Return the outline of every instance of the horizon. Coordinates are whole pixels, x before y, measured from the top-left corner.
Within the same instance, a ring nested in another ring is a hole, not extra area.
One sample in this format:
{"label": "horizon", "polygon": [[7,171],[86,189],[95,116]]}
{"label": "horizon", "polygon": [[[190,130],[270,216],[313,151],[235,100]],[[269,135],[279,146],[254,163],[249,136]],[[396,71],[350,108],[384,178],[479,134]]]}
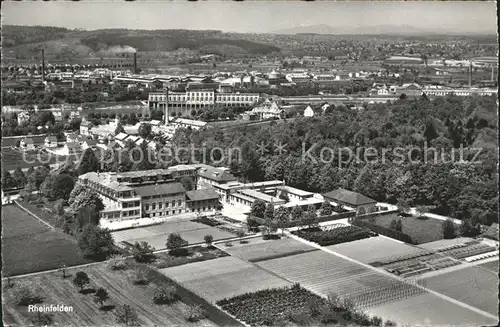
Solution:
{"label": "horizon", "polygon": [[[74,2],[4,2],[2,10],[2,25],[63,27],[71,30],[80,29],[89,31],[103,29],[158,30],[178,29],[183,30],[215,30],[230,33],[278,34],[280,31],[326,25],[330,28],[343,29],[336,34],[349,35],[345,29],[367,29],[380,26],[397,27],[405,26],[418,30],[422,30],[422,34],[477,34],[488,35],[497,34],[495,2],[395,2],[374,3],[370,2],[329,2],[325,1],[311,2],[274,3],[257,1],[239,2],[180,2],[176,1],[161,3],[154,1],[124,2],[113,0],[104,3]],[[147,19],[142,17],[136,13],[147,13]],[[441,15],[446,10],[447,16]]]}

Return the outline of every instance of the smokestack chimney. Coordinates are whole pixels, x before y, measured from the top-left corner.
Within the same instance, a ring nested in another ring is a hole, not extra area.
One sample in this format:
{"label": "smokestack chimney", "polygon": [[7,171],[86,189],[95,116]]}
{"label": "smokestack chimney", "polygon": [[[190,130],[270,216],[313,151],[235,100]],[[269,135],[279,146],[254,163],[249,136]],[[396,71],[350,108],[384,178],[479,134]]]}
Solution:
{"label": "smokestack chimney", "polygon": [[44,49],[41,49],[42,63],[42,82],[46,81],[45,80],[45,66],[44,53]]}
{"label": "smokestack chimney", "polygon": [[137,74],[137,55],[135,51],[133,54],[133,73],[136,74]]}
{"label": "smokestack chimney", "polygon": [[169,91],[167,87],[165,94],[165,107],[164,116],[165,124],[166,126],[169,122],[169,106],[168,95]]}
{"label": "smokestack chimney", "polygon": [[469,88],[473,87],[472,86],[472,62],[470,62],[469,69]]}

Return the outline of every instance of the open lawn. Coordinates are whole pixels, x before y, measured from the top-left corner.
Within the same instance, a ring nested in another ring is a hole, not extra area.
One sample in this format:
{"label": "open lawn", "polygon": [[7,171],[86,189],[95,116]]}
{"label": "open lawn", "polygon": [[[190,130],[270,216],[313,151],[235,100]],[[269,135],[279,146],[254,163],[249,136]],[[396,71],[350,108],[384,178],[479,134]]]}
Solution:
{"label": "open lawn", "polygon": [[392,220],[397,219],[401,219],[402,223],[402,232],[410,236],[413,241],[417,244],[431,242],[443,239],[442,226],[443,221],[430,218],[423,220],[413,217],[405,217],[407,218],[398,217],[397,213],[391,213],[391,214],[376,216],[375,219],[375,224],[388,228],[389,228]]}
{"label": "open lawn", "polygon": [[13,280],[14,285],[12,289],[5,290],[3,301],[3,317],[5,325],[24,326],[29,325],[29,320],[37,315],[29,312],[27,307],[13,305],[11,294],[12,290],[21,283],[27,281],[38,285],[44,297],[42,305],[61,304],[73,307],[73,312],[61,313],[62,312],[52,313],[53,323],[62,326],[106,326],[117,325],[114,315],[114,306],[126,304],[131,306],[137,312],[139,323],[144,326],[217,326],[210,321],[205,319],[197,323],[189,323],[185,321],[181,311],[188,306],[180,301],[170,305],[154,305],[152,298],[154,288],[152,282],[148,285],[134,285],[128,276],[133,270],[117,271],[110,271],[104,263],[82,269],[91,278],[87,289],[105,288],[109,294],[109,300],[104,303],[109,310],[99,310],[99,305],[93,302],[93,297],[92,293],[84,295],[71,283],[76,272],[81,270],[69,269],[68,273],[72,275],[63,280],[61,273],[53,273]]}
{"label": "open lawn", "polygon": [[423,250],[391,239],[386,237],[378,236],[346,243],[328,246],[326,248],[364,263],[370,263],[395,256],[420,253],[425,251]]}
{"label": "open lawn", "polygon": [[61,262],[69,266],[77,265],[91,262],[81,256],[75,239],[71,236],[50,229],[39,221],[15,205],[2,206],[2,244],[3,274],[16,275],[58,268]]}
{"label": "open lawn", "polygon": [[498,310],[498,275],[493,272],[477,267],[469,267],[424,279],[425,283],[428,288],[492,314],[497,314]]}
{"label": "open lawn", "polygon": [[372,315],[376,315],[396,322],[398,326],[468,326],[473,327],[484,325],[494,326],[499,322],[485,316],[448,301],[430,293],[420,295],[368,309],[367,312]]}
{"label": "open lawn", "polygon": [[232,242],[232,246],[227,246],[223,243],[216,244],[217,246],[232,255],[247,261],[254,262],[266,260],[317,250],[316,248],[307,245],[292,238],[287,238],[287,237],[277,240],[263,240],[261,236],[256,238],[246,239],[246,243],[242,244],[238,242]]}
{"label": "open lawn", "polygon": [[10,171],[19,168],[24,169],[28,169],[31,167],[40,167],[46,164],[52,165],[54,164],[63,163],[70,159],[68,156],[58,156],[53,154],[49,154],[40,150],[29,151],[24,153],[20,151],[9,148],[2,148],[1,151],[2,163],[2,167]]}
{"label": "open lawn", "polygon": [[252,292],[264,289],[292,285],[289,282],[240,259],[232,257],[224,257],[203,262],[193,263],[171,268],[161,269],[162,273],[190,290],[206,299],[212,303],[223,298],[228,298],[248,292]]}
{"label": "open lawn", "polygon": [[492,261],[485,263],[479,264],[478,267],[488,270],[494,273],[498,274],[499,270],[499,260],[494,260],[496,261]]}
{"label": "open lawn", "polygon": [[424,291],[416,287],[355,263],[323,251],[315,251],[307,253],[295,255],[277,259],[259,262],[258,265],[294,283],[298,283],[307,289],[323,296],[336,295],[342,297],[346,296],[358,301],[360,306],[371,306],[388,302],[397,301],[403,298],[419,294]]}
{"label": "open lawn", "polygon": [[162,224],[144,227],[140,227],[136,228],[113,232],[112,233],[115,243],[124,242],[132,243],[145,241],[157,250],[166,248],[165,244],[169,233],[177,233],[191,244],[204,242],[204,235],[213,235],[214,241],[224,239],[235,237],[235,234],[202,224],[193,222],[186,220],[179,220],[181,221],[166,222]]}

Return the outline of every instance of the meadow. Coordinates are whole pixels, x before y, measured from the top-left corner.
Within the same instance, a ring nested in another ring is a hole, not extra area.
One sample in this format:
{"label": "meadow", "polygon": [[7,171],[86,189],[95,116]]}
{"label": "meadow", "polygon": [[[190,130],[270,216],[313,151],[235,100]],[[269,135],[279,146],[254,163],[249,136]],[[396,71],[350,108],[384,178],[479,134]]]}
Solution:
{"label": "meadow", "polygon": [[58,268],[62,263],[68,266],[72,266],[92,262],[81,255],[75,239],[71,236],[51,229],[15,205],[7,205],[2,207],[2,255],[3,263],[2,267],[4,275],[17,275]]}
{"label": "meadow", "polygon": [[487,312],[497,315],[498,311],[498,275],[493,272],[477,267],[469,267],[431,277],[425,279],[426,286],[430,289]]}

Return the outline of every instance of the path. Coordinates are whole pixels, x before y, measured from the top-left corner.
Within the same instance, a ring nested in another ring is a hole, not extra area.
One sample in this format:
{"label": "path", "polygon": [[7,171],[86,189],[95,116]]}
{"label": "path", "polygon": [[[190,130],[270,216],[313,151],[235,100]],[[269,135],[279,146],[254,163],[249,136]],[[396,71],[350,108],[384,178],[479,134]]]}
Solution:
{"label": "path", "polygon": [[52,230],[56,230],[57,229],[53,226],[49,224],[25,207],[20,204],[17,200],[14,200],[14,203],[20,208],[28,213],[34,217],[43,224],[47,226],[48,227]]}
{"label": "path", "polygon": [[[369,269],[398,280],[402,282],[407,282],[404,278],[394,275],[384,270],[380,270],[376,268],[353,259],[345,256],[312,242],[310,242],[292,234],[285,230],[285,234],[303,243],[321,250],[341,258],[357,264]],[[418,284],[413,285],[419,288],[440,298],[475,312],[486,317],[494,320],[498,320],[498,317],[475,307],[469,305],[447,296],[422,286]]]}

